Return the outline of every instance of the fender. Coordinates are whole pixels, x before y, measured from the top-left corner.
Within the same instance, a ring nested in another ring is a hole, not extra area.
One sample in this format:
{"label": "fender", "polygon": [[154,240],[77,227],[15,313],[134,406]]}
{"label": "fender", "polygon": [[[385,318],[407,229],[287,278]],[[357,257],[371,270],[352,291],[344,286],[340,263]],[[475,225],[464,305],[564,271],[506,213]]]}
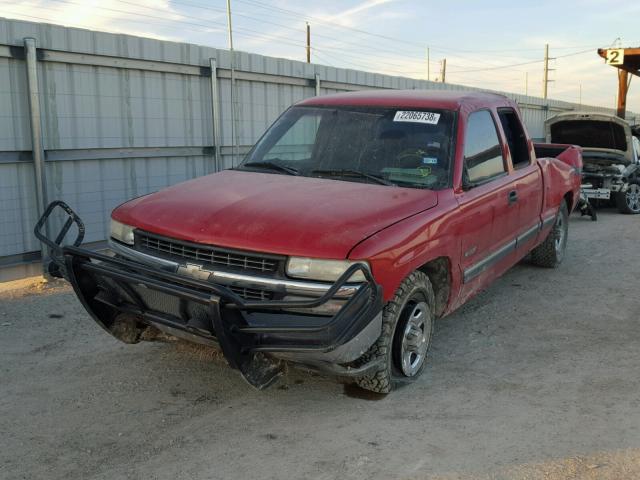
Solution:
{"label": "fender", "polygon": [[452,305],[462,280],[460,271],[457,267],[460,254],[460,238],[455,230],[459,224],[453,219],[458,205],[451,191],[439,191],[438,207],[427,211],[397,223],[364,240],[353,248],[348,258],[352,260],[368,260],[374,277],[383,290],[383,298],[385,302],[390,300],[405,277],[415,270],[438,258],[446,258],[449,264],[451,276],[450,296],[444,314],[450,313]]}

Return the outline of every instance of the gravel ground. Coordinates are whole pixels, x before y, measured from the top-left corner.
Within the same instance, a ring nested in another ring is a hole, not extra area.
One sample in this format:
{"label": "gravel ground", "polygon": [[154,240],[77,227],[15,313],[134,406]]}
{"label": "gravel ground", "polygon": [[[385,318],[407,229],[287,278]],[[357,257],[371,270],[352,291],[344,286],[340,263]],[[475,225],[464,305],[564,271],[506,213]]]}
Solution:
{"label": "gravel ground", "polygon": [[178,344],[121,345],[92,322],[66,285],[38,286],[0,293],[0,479],[116,479],[121,478],[304,479],[518,479],[640,479],[640,336],[638,328],[640,301],[638,290],[640,218],[601,212],[598,223],[572,216],[567,259],[558,270],[544,270],[522,263],[456,313],[437,324],[430,364],[418,383],[375,400],[353,397],[355,391],[328,378],[291,370],[278,385],[262,393],[253,390],[213,352]]}

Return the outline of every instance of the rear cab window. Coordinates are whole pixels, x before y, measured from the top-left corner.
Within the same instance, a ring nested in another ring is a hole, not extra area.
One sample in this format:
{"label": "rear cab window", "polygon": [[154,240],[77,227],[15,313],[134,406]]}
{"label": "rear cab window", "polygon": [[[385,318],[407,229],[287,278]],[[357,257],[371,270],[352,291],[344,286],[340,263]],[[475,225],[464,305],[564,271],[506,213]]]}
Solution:
{"label": "rear cab window", "polygon": [[489,110],[479,110],[469,115],[466,128],[464,148],[464,167],[463,180],[467,187],[471,187],[488,182],[507,173],[501,145],[493,117]]}
{"label": "rear cab window", "polygon": [[521,168],[531,164],[531,160],[528,142],[522,123],[514,109],[506,107],[498,109],[498,114],[505,137],[507,143],[510,151],[512,164],[515,169]]}

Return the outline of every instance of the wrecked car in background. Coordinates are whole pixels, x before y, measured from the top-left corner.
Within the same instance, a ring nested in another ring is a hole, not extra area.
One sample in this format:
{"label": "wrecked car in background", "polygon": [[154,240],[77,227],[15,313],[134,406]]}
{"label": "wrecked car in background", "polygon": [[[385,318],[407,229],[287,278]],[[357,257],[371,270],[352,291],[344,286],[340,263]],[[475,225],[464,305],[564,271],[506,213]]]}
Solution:
{"label": "wrecked car in background", "polygon": [[[68,279],[85,308],[102,328],[127,344],[169,336],[219,346],[227,360],[252,385],[262,389],[278,378],[283,360],[353,380],[366,389],[381,393],[417,379],[425,367],[435,319],[449,314],[528,254],[536,265],[555,268],[564,260],[568,236],[568,216],[578,201],[582,163],[579,146],[555,146],[559,158],[538,158],[515,102],[497,94],[414,90],[362,92],[315,97],[298,103],[279,117],[237,168],[191,180],[124,203],[112,212],[110,245],[115,257],[80,248],[83,229],[80,219],[62,202],[54,202],[36,226],[36,234],[52,251],[51,271]],[[48,216],[59,206],[70,216],[54,240],[41,233]],[[80,231],[73,245],[60,246],[74,222]]]}
{"label": "wrecked car in background", "polygon": [[556,143],[568,143],[582,146],[583,152],[583,182],[582,193],[590,200],[612,200],[620,212],[628,214],[640,214],[640,173],[638,141],[632,134],[630,125],[624,120],[614,115],[600,113],[578,112],[557,114],[545,122],[546,141]]}

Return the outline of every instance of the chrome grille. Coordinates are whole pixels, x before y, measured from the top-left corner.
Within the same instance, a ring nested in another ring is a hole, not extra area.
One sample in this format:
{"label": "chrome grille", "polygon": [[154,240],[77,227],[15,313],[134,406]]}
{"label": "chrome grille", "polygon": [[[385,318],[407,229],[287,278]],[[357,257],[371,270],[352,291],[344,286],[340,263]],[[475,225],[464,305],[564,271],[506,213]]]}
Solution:
{"label": "chrome grille", "polygon": [[136,232],[136,245],[142,250],[150,251],[159,256],[171,258],[180,258],[201,263],[224,266],[234,269],[247,270],[262,272],[275,272],[278,268],[278,260],[258,255],[251,255],[240,252],[226,250],[211,246],[184,243]]}
{"label": "chrome grille", "polygon": [[228,287],[235,293],[245,299],[250,300],[256,300],[260,301],[265,300],[271,300],[273,297],[273,292],[242,287],[233,286]]}

